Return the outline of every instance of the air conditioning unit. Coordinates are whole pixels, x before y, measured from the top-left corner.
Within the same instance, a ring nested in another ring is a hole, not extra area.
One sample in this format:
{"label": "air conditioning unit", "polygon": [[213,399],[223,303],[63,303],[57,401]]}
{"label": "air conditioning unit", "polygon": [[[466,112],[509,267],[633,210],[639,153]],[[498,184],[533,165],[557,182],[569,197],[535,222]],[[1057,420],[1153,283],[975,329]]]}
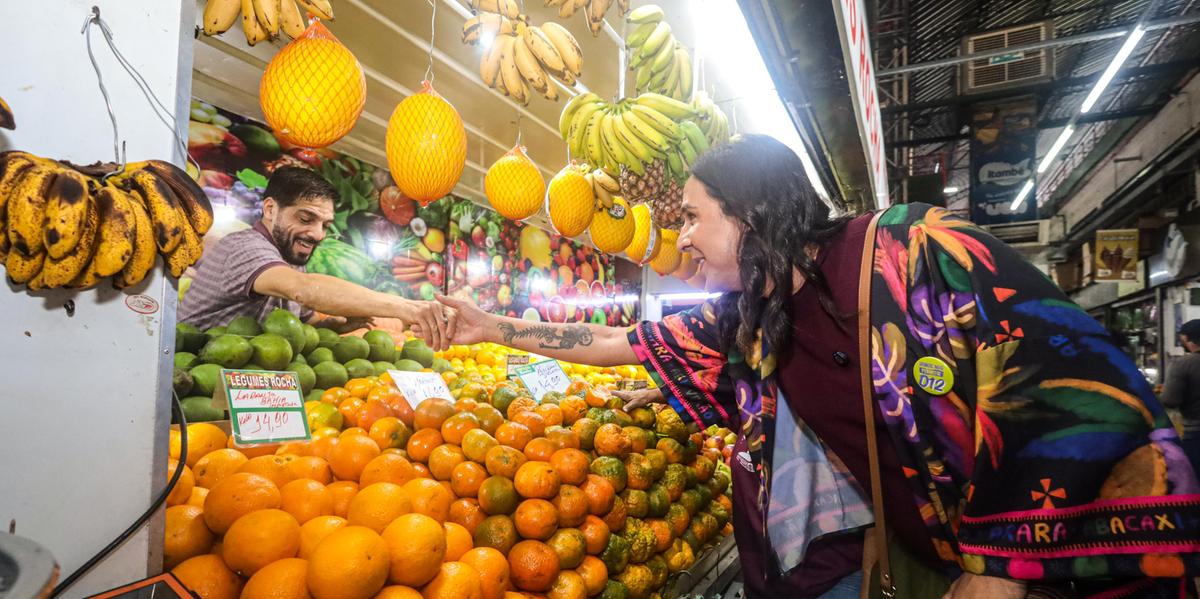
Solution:
{"label": "air conditioning unit", "polygon": [[[1015,51],[969,61],[963,66],[963,93],[989,90],[1018,85],[1050,80],[1053,76],[1054,66],[1054,52],[1052,47],[1029,51]],[[1051,21],[1037,23],[969,35],[963,39],[962,50],[964,54],[1001,51],[1051,39],[1054,32]]]}
{"label": "air conditioning unit", "polygon": [[1050,240],[1050,220],[1039,220],[1014,223],[996,224],[983,226],[987,231],[1000,240],[1013,247],[1021,249],[1032,250],[1046,247]]}

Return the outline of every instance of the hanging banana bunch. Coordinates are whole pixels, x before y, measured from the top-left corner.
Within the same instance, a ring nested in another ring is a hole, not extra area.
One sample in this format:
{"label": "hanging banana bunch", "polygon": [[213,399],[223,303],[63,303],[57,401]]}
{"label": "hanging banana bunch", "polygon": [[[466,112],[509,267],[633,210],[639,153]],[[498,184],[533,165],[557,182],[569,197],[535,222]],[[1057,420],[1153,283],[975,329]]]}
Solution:
{"label": "hanging banana bunch", "polygon": [[618,7],[619,16],[623,17],[630,13],[631,4],[630,0],[546,0],[546,6],[558,8],[558,16],[563,19],[567,19],[573,16],[578,11],[584,11],[588,25],[594,36],[598,36],[603,29],[606,14],[614,4]]}
{"label": "hanging banana bunch", "polygon": [[710,147],[714,147],[728,141],[731,135],[728,119],[723,111],[704,90],[696,90],[693,96],[691,104],[698,114],[696,123],[704,134]]}
{"label": "hanging banana bunch", "polygon": [[213,36],[219,35],[231,29],[241,15],[243,31],[250,46],[268,39],[275,39],[281,31],[291,38],[298,38],[307,28],[306,13],[324,20],[333,20],[333,13],[330,0],[207,0],[203,14],[203,30],[206,35]]}
{"label": "hanging banana bunch", "polygon": [[160,253],[171,275],[179,278],[203,253],[202,237],[213,224],[213,210],[202,188],[183,170],[159,159],[128,164],[122,172],[105,180],[101,178],[113,165],[79,167],[19,151],[0,152],[0,259],[11,282],[36,290],[61,287],[87,289],[107,276],[118,289],[138,284],[149,273]]}
{"label": "hanging banana bunch", "polygon": [[471,4],[480,12],[464,23],[462,39],[465,44],[474,45],[490,39],[492,44],[482,54],[479,72],[484,83],[526,106],[535,92],[552,101],[556,101],[560,94],[551,77],[569,86],[574,85],[582,70],[582,52],[574,36],[562,26],[552,22],[537,26],[529,25],[527,16],[520,14],[515,0],[477,0]]}
{"label": "hanging banana bunch", "polygon": [[674,37],[669,24],[665,22],[663,9],[656,5],[644,5],[631,12],[627,18],[631,31],[626,38],[626,47],[629,54],[629,69],[634,72],[635,92],[640,93],[645,91],[661,94],[685,102],[691,99],[693,84],[692,58],[688,50]]}
{"label": "hanging banana bunch", "polygon": [[5,101],[0,97],[0,128],[10,129],[11,130],[15,129],[15,120],[11,109]]}

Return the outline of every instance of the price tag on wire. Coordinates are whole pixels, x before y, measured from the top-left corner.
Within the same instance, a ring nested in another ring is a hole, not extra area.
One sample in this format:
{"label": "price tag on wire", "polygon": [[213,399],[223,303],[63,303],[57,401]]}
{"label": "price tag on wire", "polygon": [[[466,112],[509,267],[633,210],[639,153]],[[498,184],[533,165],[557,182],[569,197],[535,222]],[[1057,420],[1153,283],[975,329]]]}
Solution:
{"label": "price tag on wire", "polygon": [[214,398],[214,406],[229,411],[234,441],[236,445],[247,445],[310,440],[311,434],[307,420],[300,384],[295,373],[287,372],[222,369],[221,374],[221,383]]}
{"label": "price tag on wire", "polygon": [[388,372],[394,383],[411,407],[415,410],[420,403],[429,398],[435,398],[451,399],[451,393],[440,374],[432,372],[418,372],[390,370]]}
{"label": "price tag on wire", "polygon": [[552,391],[564,393],[571,383],[570,377],[563,370],[560,364],[555,360],[544,360],[526,366],[518,367],[515,371],[516,376],[539,402],[545,393]]}

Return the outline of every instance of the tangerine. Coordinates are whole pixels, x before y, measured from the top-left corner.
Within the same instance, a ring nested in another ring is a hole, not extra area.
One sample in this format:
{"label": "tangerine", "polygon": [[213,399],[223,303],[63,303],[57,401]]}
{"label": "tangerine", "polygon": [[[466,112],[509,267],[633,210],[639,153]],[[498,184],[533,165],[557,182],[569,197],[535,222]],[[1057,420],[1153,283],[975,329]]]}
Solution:
{"label": "tangerine", "polygon": [[434,449],[443,444],[443,439],[438,429],[434,428],[428,428],[419,430],[410,437],[406,446],[406,450],[410,459],[420,462],[427,463]]}
{"label": "tangerine", "polygon": [[441,565],[437,574],[422,591],[423,599],[482,599],[482,588],[479,574],[472,566],[456,561],[449,561]]}
{"label": "tangerine", "polygon": [[519,537],[515,525],[507,515],[492,515],[482,520],[473,536],[474,546],[479,547],[491,547],[507,555],[518,541]]}
{"label": "tangerine", "polygon": [[511,580],[516,587],[524,591],[537,592],[549,591],[560,571],[559,559],[555,551],[542,542],[534,540],[525,540],[516,544],[508,554]]}
{"label": "tangerine", "polygon": [[436,447],[431,453],[428,460],[428,465],[431,473],[436,480],[442,481],[446,481],[450,480],[453,470],[456,466],[466,461],[466,458],[461,448],[456,445],[447,444],[443,444]]}
{"label": "tangerine", "polygon": [[479,575],[482,594],[482,599],[502,599],[504,592],[510,588],[509,566],[506,557],[499,551],[490,547],[477,547],[466,552],[459,560],[475,569]]}
{"label": "tangerine", "polygon": [[575,528],[563,528],[556,531],[546,543],[556,552],[559,557],[561,567],[565,569],[578,567],[586,554],[586,539],[583,533]]}
{"label": "tangerine", "polygon": [[585,581],[580,574],[572,570],[565,570],[560,572],[553,582],[551,588],[547,593],[547,599],[586,599],[587,595],[587,589]]}
{"label": "tangerine", "polygon": [[574,527],[582,523],[589,512],[589,508],[586,494],[580,489],[572,485],[562,485],[558,494],[553,501],[559,515],[559,526],[566,527]]}
{"label": "tangerine", "polygon": [[188,450],[185,462],[189,468],[194,467],[199,460],[208,454],[219,449],[227,447],[228,437],[220,428],[212,424],[202,422],[187,425]]}
{"label": "tangerine", "polygon": [[392,453],[386,453],[373,458],[364,468],[359,479],[360,484],[365,486],[380,482],[386,482],[401,485],[416,477],[416,473],[412,465],[405,457]]}
{"label": "tangerine", "polygon": [[479,464],[471,461],[464,461],[454,466],[450,476],[451,489],[458,498],[471,498],[476,497],[483,482],[488,476],[486,469]]}
{"label": "tangerine", "polygon": [[472,534],[464,527],[456,523],[446,521],[443,525],[446,541],[446,549],[444,561],[458,561],[462,555],[473,548],[473,541]]}
{"label": "tangerine", "polygon": [[245,515],[258,510],[278,508],[281,503],[281,493],[277,486],[267,478],[251,473],[237,473],[227,477],[210,489],[204,503],[204,519],[210,529],[215,533],[224,534],[236,520]]}
{"label": "tangerine", "polygon": [[488,432],[482,429],[471,429],[465,433],[461,443],[461,446],[466,457],[471,460],[482,464],[485,462],[487,453],[491,448],[498,445],[498,441]]}
{"label": "tangerine", "polygon": [[602,592],[607,584],[608,574],[607,568],[603,561],[592,555],[587,555],[583,559],[576,572],[580,574],[584,581],[588,596],[594,596]]}
{"label": "tangerine", "polygon": [[539,437],[531,440],[525,447],[523,453],[529,460],[545,462],[549,462],[551,457],[557,448],[552,441],[544,437]]}
{"label": "tangerine", "polygon": [[519,422],[508,421],[500,425],[495,432],[495,436],[498,442],[502,445],[510,447],[520,451],[533,439],[533,435],[528,426]]}
{"label": "tangerine", "polygon": [[500,476],[492,476],[482,482],[477,494],[480,506],[484,512],[490,515],[511,514],[516,508],[520,500],[513,482],[508,478]]}
{"label": "tangerine", "polygon": [[473,537],[479,525],[488,515],[482,510],[477,499],[464,497],[457,500],[451,504],[448,521],[462,525]]}
{"label": "tangerine", "polygon": [[543,437],[547,424],[545,420],[539,413],[534,410],[524,410],[510,417],[510,421],[525,425],[529,430],[533,437]]}
{"label": "tangerine", "polygon": [[226,448],[216,450],[200,458],[193,469],[194,481],[201,487],[210,488],[224,478],[237,472],[249,459],[238,450]]}
{"label": "tangerine", "polygon": [[513,519],[519,534],[525,539],[547,540],[556,532],[558,525],[558,515],[557,510],[552,503],[543,499],[527,499],[519,504],[514,514]]}
{"label": "tangerine", "polygon": [[479,429],[479,422],[477,417],[473,413],[467,412],[460,412],[451,416],[444,421],[439,429],[445,442],[457,445],[461,444],[465,435],[471,430]]}
{"label": "tangerine", "polygon": [[497,445],[488,450],[485,459],[485,465],[489,473],[496,476],[503,476],[511,479],[515,477],[518,470],[528,460],[521,451],[512,447]]}
{"label": "tangerine", "polygon": [[410,498],[413,512],[426,515],[442,523],[448,518],[450,505],[455,499],[453,494],[446,486],[428,478],[416,478],[404,484],[403,488]]}
{"label": "tangerine", "polygon": [[167,508],[165,514],[165,538],[163,548],[163,568],[170,569],[192,557],[206,553],[211,549],[215,537],[205,523],[203,517],[203,510],[199,507],[188,505],[179,505]]}
{"label": "tangerine", "polygon": [[578,528],[585,537],[587,553],[591,555],[598,555],[603,552],[608,543],[608,539],[611,533],[607,524],[601,519],[594,515],[588,515],[585,520]]}
{"label": "tangerine", "polygon": [[350,436],[342,436],[337,444],[331,449],[328,460],[334,474],[338,479],[357,481],[368,463],[379,455],[381,451],[377,444],[367,435],[352,435]]}
{"label": "tangerine", "polygon": [[550,463],[564,484],[579,485],[586,480],[590,467],[590,461],[585,453],[578,449],[566,448],[555,451],[550,458]]}
{"label": "tangerine", "polygon": [[426,584],[436,576],[446,554],[447,544],[445,529],[438,521],[422,514],[411,513],[395,518],[384,530],[382,538],[386,543],[390,558],[388,580],[393,583],[416,587]]}
{"label": "tangerine", "polygon": [[562,482],[552,466],[544,462],[525,462],[517,471],[514,481],[518,493],[527,498],[533,498],[550,499],[557,495]]}
{"label": "tangerine", "polygon": [[327,485],[327,489],[332,493],[333,507],[333,515],[341,517],[346,517],[350,503],[353,498],[358,492],[360,487],[358,483],[353,481],[338,481]]}
{"label": "tangerine", "polygon": [[372,438],[381,449],[396,448],[404,448],[412,433],[407,425],[395,416],[386,416],[374,421],[368,431],[368,436]]}
{"label": "tangerine", "polygon": [[446,420],[456,412],[454,406],[449,400],[441,398],[430,398],[420,402],[414,412],[414,424],[417,431],[424,429],[439,429]]}
{"label": "tangerine", "polygon": [[307,586],[314,599],[368,599],[380,591],[388,579],[389,567],[389,546],[380,535],[368,528],[360,526],[345,526],[329,534],[316,547],[310,556],[307,577]]}
{"label": "tangerine", "polygon": [[411,500],[400,485],[387,482],[379,482],[364,487],[350,500],[346,517],[350,524],[368,527],[379,534],[396,518],[411,511]]}

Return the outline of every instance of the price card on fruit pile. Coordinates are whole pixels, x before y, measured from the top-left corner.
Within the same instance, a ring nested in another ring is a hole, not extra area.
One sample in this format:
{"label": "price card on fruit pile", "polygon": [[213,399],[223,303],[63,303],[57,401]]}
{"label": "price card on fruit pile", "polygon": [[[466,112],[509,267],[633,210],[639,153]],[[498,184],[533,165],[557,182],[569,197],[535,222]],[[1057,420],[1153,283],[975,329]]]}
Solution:
{"label": "price card on fruit pile", "polygon": [[545,393],[552,391],[564,393],[571,383],[570,379],[556,360],[548,359],[515,369],[515,375],[530,392],[534,398],[541,399]]}
{"label": "price card on fruit pile", "polygon": [[451,394],[440,374],[432,372],[419,372],[388,370],[394,383],[406,400],[414,409],[423,401],[430,398],[435,398],[451,399]]}
{"label": "price card on fruit pile", "polygon": [[228,407],[235,444],[245,445],[310,440],[310,434],[300,385],[296,373],[286,372],[247,370],[223,370],[221,372],[221,384],[213,403]]}
{"label": "price card on fruit pile", "polygon": [[529,364],[531,359],[530,354],[510,354],[506,356],[507,377],[511,378],[515,376],[518,369]]}

